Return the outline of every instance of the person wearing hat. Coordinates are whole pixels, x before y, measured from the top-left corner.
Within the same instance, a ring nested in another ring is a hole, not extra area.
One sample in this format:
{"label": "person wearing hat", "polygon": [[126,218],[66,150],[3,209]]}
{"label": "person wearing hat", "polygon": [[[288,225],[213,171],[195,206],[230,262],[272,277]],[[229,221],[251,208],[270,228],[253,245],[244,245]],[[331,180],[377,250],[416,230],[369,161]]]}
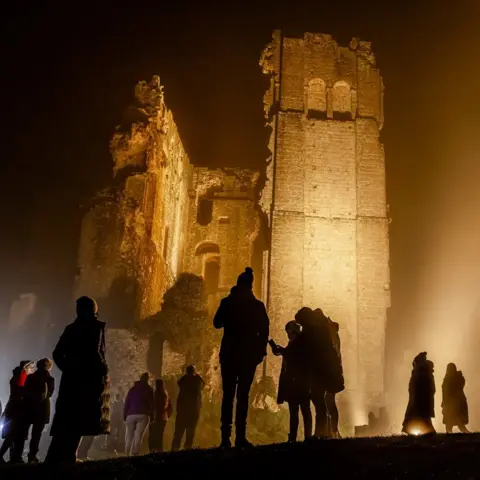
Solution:
{"label": "person wearing hat", "polygon": [[53,362],[47,358],[37,361],[37,370],[26,378],[24,395],[25,403],[25,430],[27,434],[30,427],[32,427],[28,458],[28,463],[38,463],[37,455],[39,451],[40,442],[44,428],[50,421],[50,417],[51,409],[50,400],[53,394],[55,386],[55,382],[50,373],[53,366]]}
{"label": "person wearing hat", "polygon": [[221,416],[222,447],[227,448],[231,447],[231,434],[233,418],[233,406],[236,395],[237,402],[235,424],[236,429],[235,446],[240,447],[247,447],[251,445],[246,438],[246,429],[250,390],[257,367],[264,359],[269,335],[269,319],[264,304],[254,296],[252,289],[253,285],[253,270],[248,267],[238,277],[236,285],[232,288],[228,297],[222,299],[214,318],[214,327],[218,329],[224,328],[219,357],[221,369],[223,394]]}
{"label": "person wearing hat", "polygon": [[67,326],[53,352],[53,359],[62,374],[51,431],[52,440],[46,458],[46,463],[75,463],[77,459],[77,451],[82,437],[92,437],[110,433],[110,407],[108,370],[106,354],[105,323],[98,320],[98,306],[93,298],[81,297],[76,302],[77,317],[74,322]]}

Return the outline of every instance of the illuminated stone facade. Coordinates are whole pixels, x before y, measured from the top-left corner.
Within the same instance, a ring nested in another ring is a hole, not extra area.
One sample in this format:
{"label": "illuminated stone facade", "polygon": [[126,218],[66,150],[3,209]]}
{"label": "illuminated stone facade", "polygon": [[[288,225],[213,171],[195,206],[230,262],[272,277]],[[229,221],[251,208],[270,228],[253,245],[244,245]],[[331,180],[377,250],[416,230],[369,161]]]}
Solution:
{"label": "illuminated stone facade", "polygon": [[362,421],[369,409],[384,405],[384,349],[387,308],[390,302],[388,222],[386,201],[384,151],[378,137],[383,124],[383,84],[369,43],[353,39],[349,47],[341,47],[328,35],[307,33],[300,37],[285,37],[275,30],[272,41],[261,56],[261,67],[271,80],[264,99],[266,118],[272,130],[269,146],[272,154],[267,169],[267,181],[260,203],[269,220],[271,239],[268,282],[268,308],[272,324],[272,336],[277,339],[284,339],[284,326],[301,306],[320,307],[339,324],[347,390],[344,398],[351,408],[352,422]]}
{"label": "illuminated stone facade", "polygon": [[[192,166],[182,144],[171,112],[165,105],[162,86],[157,76],[149,83],[140,81],[135,88],[135,103],[127,111],[111,142],[111,150],[114,163],[112,184],[97,195],[84,217],[81,233],[75,295],[89,295],[97,298],[102,315],[110,327],[109,340],[114,352],[122,352],[122,344],[130,357],[135,350],[138,356],[127,376],[122,359],[115,361],[113,353],[111,364],[116,366],[113,376],[123,385],[147,368],[145,341],[136,334],[127,335],[138,323],[160,311],[164,292],[171,286],[179,273],[187,271],[204,276],[208,293],[210,312],[214,312],[220,299],[228,293],[239,272],[252,263],[253,245],[259,230],[258,216],[255,209],[255,189],[258,173],[240,169],[211,169]],[[166,347],[163,360],[165,373],[178,372],[178,360]]]}
{"label": "illuminated stone facade", "polygon": [[[99,300],[103,316],[111,327],[115,351],[120,352],[122,343],[129,342],[128,350],[145,359],[145,342],[137,336],[123,333],[160,310],[163,295],[180,272],[191,272],[204,277],[211,315],[247,264],[255,267],[257,295],[268,300],[272,338],[284,344],[284,326],[302,306],[320,307],[340,325],[347,391],[342,397],[350,412],[349,425],[362,422],[368,410],[384,405],[384,345],[387,309],[390,303],[388,230],[384,154],[379,134],[383,124],[383,84],[369,43],[352,40],[349,47],[341,47],[328,35],[306,33],[303,37],[285,37],[277,30],[262,56],[261,65],[271,81],[264,100],[266,118],[272,129],[269,145],[271,156],[266,165],[266,183],[257,202],[258,173],[247,170],[193,167],[183,147],[171,113],[165,105],[159,78],[137,84],[134,103],[110,143],[115,167],[112,185],[99,194],[83,220],[76,295],[92,295]],[[179,359],[163,352],[164,373],[179,370]],[[267,369],[278,379],[278,362],[270,356]],[[147,365],[141,360],[135,362],[135,375]]]}

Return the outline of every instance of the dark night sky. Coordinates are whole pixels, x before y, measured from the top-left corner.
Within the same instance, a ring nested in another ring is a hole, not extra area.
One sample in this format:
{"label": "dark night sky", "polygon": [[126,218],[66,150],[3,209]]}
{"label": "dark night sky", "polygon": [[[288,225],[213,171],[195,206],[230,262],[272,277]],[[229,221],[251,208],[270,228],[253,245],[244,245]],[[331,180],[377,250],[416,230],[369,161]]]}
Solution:
{"label": "dark night sky", "polygon": [[112,2],[15,2],[2,16],[2,97],[3,125],[1,192],[1,301],[4,307],[18,290],[36,289],[49,301],[70,295],[81,214],[80,205],[109,180],[111,165],[107,142],[131,99],[135,82],[158,72],[165,87],[167,103],[174,113],[190,158],[197,164],[224,164],[262,167],[267,136],[263,126],[262,96],[265,84],[257,64],[262,47],[269,41],[272,28],[328,32],[345,45],[353,35],[372,41],[386,86],[384,142],[386,147],[388,194],[392,217],[391,236],[393,301],[399,306],[414,300],[416,275],[424,252],[423,235],[437,219],[431,186],[442,165],[452,160],[443,154],[443,144],[460,119],[478,120],[480,54],[474,1],[360,1],[223,2],[219,8],[212,2],[169,2],[121,2],[125,7],[113,6]]}

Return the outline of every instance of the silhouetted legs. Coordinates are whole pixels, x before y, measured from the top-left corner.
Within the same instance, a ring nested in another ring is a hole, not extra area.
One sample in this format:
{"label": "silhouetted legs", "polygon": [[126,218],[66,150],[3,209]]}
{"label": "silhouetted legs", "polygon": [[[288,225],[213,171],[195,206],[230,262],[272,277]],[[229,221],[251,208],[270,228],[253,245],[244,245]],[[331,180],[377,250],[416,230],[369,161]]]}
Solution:
{"label": "silhouetted legs", "polygon": [[[470,432],[466,427],[464,424],[459,424],[458,427],[461,433],[470,433]],[[449,434],[453,433],[453,429],[454,425],[446,425],[446,433]]]}
{"label": "silhouetted legs", "polygon": [[39,447],[43,431],[45,427],[46,423],[32,423],[31,437],[29,447],[29,451],[28,458],[29,462],[37,461],[37,456],[39,451]]}
{"label": "silhouetted legs", "polygon": [[312,401],[314,405],[315,409],[315,429],[314,436],[318,438],[327,437],[327,412],[325,400],[325,390],[316,389],[312,389]]}
{"label": "silhouetted legs", "polygon": [[249,401],[249,393],[255,375],[256,365],[242,365],[235,362],[221,364],[222,383],[223,393],[221,419],[222,442],[225,446],[230,443],[230,439],[233,420],[233,406],[236,394],[237,401],[235,422],[236,432],[236,444],[240,445],[246,442],[246,430]]}
{"label": "silhouetted legs", "polygon": [[156,452],[163,452],[164,433],[167,421],[163,420],[156,420],[155,422],[150,424],[149,435],[149,449],[151,453]]}
{"label": "silhouetted legs", "polygon": [[183,436],[186,434],[186,437],[184,447],[185,449],[189,449],[193,448],[193,445],[198,419],[189,419],[185,418],[177,413],[177,416],[175,424],[175,431],[173,440],[172,445],[172,451],[177,451],[180,449]]}
{"label": "silhouetted legs", "polygon": [[143,437],[148,426],[150,420],[148,415],[141,414],[127,415],[126,422],[125,453],[129,456],[132,455],[136,456],[140,454]]}
{"label": "silhouetted legs", "polygon": [[339,415],[335,400],[335,394],[327,392],[325,395],[325,401],[328,414],[330,421],[330,432],[334,437],[338,435],[338,429]]}
{"label": "silhouetted legs", "polygon": [[310,401],[307,401],[300,404],[296,402],[290,402],[288,403],[290,414],[290,426],[289,441],[293,442],[297,440],[298,429],[299,423],[299,410],[301,410],[304,423],[304,429],[305,439],[311,438],[312,434],[312,415],[310,407]]}
{"label": "silhouetted legs", "polygon": [[45,462],[53,464],[75,464],[77,459],[77,451],[82,438],[80,435],[74,434],[57,434],[52,436],[52,438]]}
{"label": "silhouetted legs", "polygon": [[88,458],[88,453],[93,444],[95,437],[93,436],[83,436],[78,449],[78,458],[84,460]]}

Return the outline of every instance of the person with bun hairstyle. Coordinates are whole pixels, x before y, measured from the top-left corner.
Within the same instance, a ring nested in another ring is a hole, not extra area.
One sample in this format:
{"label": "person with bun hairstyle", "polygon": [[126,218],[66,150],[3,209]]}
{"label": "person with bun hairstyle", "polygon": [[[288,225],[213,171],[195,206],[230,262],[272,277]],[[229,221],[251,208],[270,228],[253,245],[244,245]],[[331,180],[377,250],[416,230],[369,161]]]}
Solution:
{"label": "person with bun hairstyle", "polygon": [[246,437],[246,430],[250,389],[255,376],[256,368],[264,360],[269,334],[269,319],[264,304],[253,295],[253,270],[248,266],[239,276],[236,284],[226,298],[222,299],[213,321],[215,328],[224,330],[219,354],[221,369],[223,394],[221,416],[221,447],[226,448],[231,447],[231,435],[233,419],[233,406],[236,395],[237,402],[235,424],[236,431],[235,446],[240,448],[251,446]]}

